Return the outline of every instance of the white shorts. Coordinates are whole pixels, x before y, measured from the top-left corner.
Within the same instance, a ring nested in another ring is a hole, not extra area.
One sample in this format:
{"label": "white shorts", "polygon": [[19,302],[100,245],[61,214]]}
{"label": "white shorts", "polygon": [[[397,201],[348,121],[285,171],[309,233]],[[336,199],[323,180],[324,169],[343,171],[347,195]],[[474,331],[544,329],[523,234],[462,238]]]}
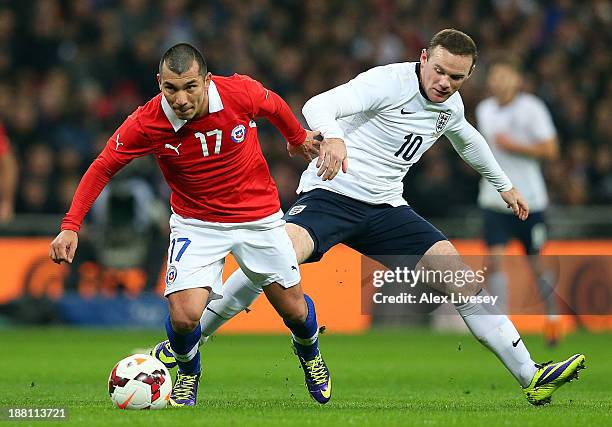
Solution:
{"label": "white shorts", "polygon": [[286,288],[296,285],[300,282],[300,275],[295,253],[290,239],[284,228],[285,222],[282,218],[282,210],[258,221],[242,223],[225,223],[207,222],[191,218],[184,218],[174,213],[170,217],[170,241],[167,266],[165,296],[184,289],[201,288],[210,288],[211,292],[210,299],[222,298],[222,273],[226,256],[231,252],[242,270],[256,286],[265,286],[275,282]]}

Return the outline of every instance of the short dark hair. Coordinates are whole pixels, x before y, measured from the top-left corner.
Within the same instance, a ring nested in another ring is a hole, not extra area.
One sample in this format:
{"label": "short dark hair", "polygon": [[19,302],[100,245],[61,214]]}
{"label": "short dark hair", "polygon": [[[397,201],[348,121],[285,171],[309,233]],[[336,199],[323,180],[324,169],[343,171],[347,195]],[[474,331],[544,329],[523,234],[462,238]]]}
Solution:
{"label": "short dark hair", "polygon": [[184,73],[189,70],[193,63],[193,61],[197,61],[199,68],[199,74],[205,76],[207,73],[207,67],[205,59],[199,50],[193,46],[187,43],[178,43],[168,49],[162,57],[159,63],[159,73],[161,77],[163,64],[166,63],[166,65],[170,70],[179,75]]}
{"label": "short dark hair", "polygon": [[522,71],[522,62],[519,57],[513,54],[505,52],[499,52],[492,56],[489,62],[489,69],[497,65],[501,65],[506,66],[510,68],[519,73],[523,72]]}
{"label": "short dark hair", "polygon": [[444,29],[435,34],[428,44],[427,51],[429,56],[435,47],[439,46],[447,50],[453,55],[472,56],[472,65],[470,68],[470,72],[474,69],[478,55],[477,48],[475,43],[472,38],[463,32],[455,29]]}

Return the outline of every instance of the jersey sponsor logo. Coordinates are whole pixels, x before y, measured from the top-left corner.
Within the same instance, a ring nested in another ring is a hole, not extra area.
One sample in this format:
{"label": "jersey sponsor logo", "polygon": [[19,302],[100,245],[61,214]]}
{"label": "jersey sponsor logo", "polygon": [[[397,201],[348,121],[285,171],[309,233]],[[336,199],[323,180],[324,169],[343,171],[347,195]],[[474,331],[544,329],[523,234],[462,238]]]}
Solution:
{"label": "jersey sponsor logo", "polygon": [[170,286],[176,280],[177,274],[177,270],[175,266],[171,265],[170,265],[167,272],[165,283],[166,281],[166,286]]}
{"label": "jersey sponsor logo", "polygon": [[436,132],[439,133],[446,127],[451,116],[451,113],[442,111],[443,112],[440,112],[436,122]]}
{"label": "jersey sponsor logo", "polygon": [[414,111],[405,111],[403,107],[400,112],[401,112],[401,114],[405,115],[417,113]]}
{"label": "jersey sponsor logo", "polygon": [[289,210],[288,215],[296,215],[302,212],[306,207],[306,205],[298,205],[294,206]]}
{"label": "jersey sponsor logo", "polygon": [[170,149],[176,152],[177,156],[180,155],[179,151],[179,147],[183,144],[181,143],[179,143],[176,147],[168,143],[166,143],[165,146],[165,148]]}
{"label": "jersey sponsor logo", "polygon": [[246,136],[246,128],[244,125],[240,124],[235,127],[231,132],[231,137],[232,141],[236,143],[240,143],[243,142]]}

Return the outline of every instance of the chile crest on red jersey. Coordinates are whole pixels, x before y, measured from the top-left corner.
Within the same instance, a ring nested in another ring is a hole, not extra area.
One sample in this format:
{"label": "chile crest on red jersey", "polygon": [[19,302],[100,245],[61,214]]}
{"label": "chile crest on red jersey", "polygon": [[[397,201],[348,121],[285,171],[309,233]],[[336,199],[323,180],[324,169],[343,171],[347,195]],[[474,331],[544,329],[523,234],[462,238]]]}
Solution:
{"label": "chile crest on red jersey", "polygon": [[144,108],[140,116],[145,132],[150,133],[156,147],[155,152],[159,165],[172,191],[171,205],[178,215],[209,221],[228,222],[244,222],[257,220],[278,212],[280,208],[277,190],[266,163],[257,136],[257,127],[250,125],[256,117],[274,118],[275,123],[281,123],[287,139],[300,139],[304,130],[280,98],[266,89],[259,83],[245,76],[236,75],[231,77],[213,77],[208,90],[209,114],[188,121],[179,120],[161,94],[157,106],[153,105]]}
{"label": "chile crest on red jersey", "polygon": [[240,143],[244,141],[246,134],[246,127],[242,124],[240,124],[235,127],[234,128],[231,133],[231,137],[232,141],[236,143]]}

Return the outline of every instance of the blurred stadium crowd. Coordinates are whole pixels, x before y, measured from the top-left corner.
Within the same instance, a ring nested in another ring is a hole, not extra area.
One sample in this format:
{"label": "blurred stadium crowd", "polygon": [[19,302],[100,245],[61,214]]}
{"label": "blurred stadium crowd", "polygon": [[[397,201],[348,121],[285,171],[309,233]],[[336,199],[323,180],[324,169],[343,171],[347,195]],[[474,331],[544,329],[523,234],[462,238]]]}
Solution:
{"label": "blurred stadium crowd", "polygon": [[[543,98],[553,113],[562,149],[562,160],[545,166],[552,202],[569,205],[612,203],[612,82],[611,78],[612,8],[610,1],[454,0],[374,0],[352,1],[310,0],[204,0],[66,0],[0,1],[0,117],[18,160],[20,170],[15,213],[65,213],[82,173],[127,115],[158,92],[155,76],[160,56],[168,46],[180,41],[192,42],[202,50],[213,74],[228,75],[234,72],[251,75],[284,97],[301,119],[300,108],[309,97],[344,82],[373,65],[417,59],[430,37],[441,28],[452,27],[468,32],[479,46],[480,58],[474,75],[461,92],[472,124],[474,107],[486,94],[484,78],[488,59],[504,50],[520,56],[526,69],[525,88]],[[450,216],[454,206],[475,204],[478,176],[461,161],[449,144],[438,143],[414,169],[406,184],[406,197],[423,215]],[[303,162],[288,158],[281,135],[267,124],[260,124],[260,139],[286,208],[292,202]],[[168,195],[150,158],[133,169],[146,176],[154,192],[164,199]]]}

